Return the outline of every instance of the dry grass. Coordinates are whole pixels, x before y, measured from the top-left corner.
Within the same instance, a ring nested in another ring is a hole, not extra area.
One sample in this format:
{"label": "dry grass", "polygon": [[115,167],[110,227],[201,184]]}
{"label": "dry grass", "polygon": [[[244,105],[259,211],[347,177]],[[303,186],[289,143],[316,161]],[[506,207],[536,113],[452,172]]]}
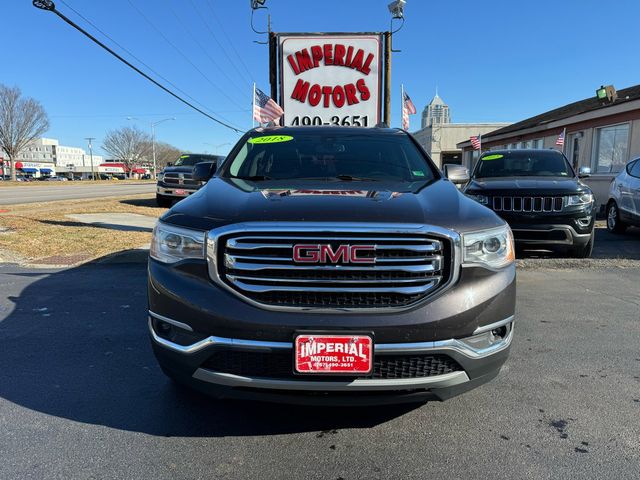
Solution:
{"label": "dry grass", "polygon": [[134,213],[156,217],[160,216],[165,210],[155,207],[155,198],[147,194],[116,198],[73,200],[8,206],[9,211],[0,215],[0,256],[12,257],[22,257],[27,263],[58,264],[73,264],[97,258],[115,252],[139,247],[150,242],[150,232],[124,231],[117,231],[76,222],[66,217],[67,214],[82,213],[123,212]]}

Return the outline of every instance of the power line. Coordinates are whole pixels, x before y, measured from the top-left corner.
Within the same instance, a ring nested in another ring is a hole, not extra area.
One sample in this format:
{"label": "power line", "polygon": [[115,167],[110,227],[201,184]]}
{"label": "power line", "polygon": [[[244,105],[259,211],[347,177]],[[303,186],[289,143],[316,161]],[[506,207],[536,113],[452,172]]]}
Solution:
{"label": "power line", "polygon": [[248,75],[248,79],[252,82],[256,77],[252,74],[241,56],[236,49],[233,43],[226,32],[222,23],[219,19],[217,15],[213,6],[212,0],[207,0],[206,4],[209,8],[214,18],[220,27],[220,32],[221,30],[234,53],[247,73]]}
{"label": "power line", "polygon": [[211,80],[195,63],[191,61],[183,51],[179,48],[155,25],[131,0],[127,0],[128,2],[149,25],[181,56],[215,89],[232,103],[239,108],[243,108],[230,97],[227,95],[225,91],[215,84]]}
{"label": "power line", "polygon": [[[175,113],[132,113],[110,114],[73,114],[75,113],[67,114],[50,114],[47,116],[54,118],[125,118],[129,116],[134,117],[147,117],[170,116],[193,116],[199,114],[197,113],[173,112]],[[220,110],[216,113],[245,113],[251,111],[250,109],[246,109],[242,110]]]}
{"label": "power line", "polygon": [[[247,78],[244,77],[244,73],[241,72],[236,65],[236,63],[230,56],[227,51],[225,47],[218,39],[213,30],[209,25],[205,18],[206,18],[198,9],[196,5],[193,0],[189,0],[189,2],[196,13],[201,19],[206,28],[213,39],[222,51],[222,52],[236,72],[245,82],[250,89],[253,81],[250,74]],[[238,56],[238,60],[242,60],[240,56]]]}
{"label": "power line", "polygon": [[[185,96],[204,109],[230,123],[228,119],[226,119],[217,112],[210,109],[183,90],[165,77],[163,76],[147,64],[125,47],[110,36],[89,19],[66,2],[64,0],[60,0],[63,4],[108,39],[133,58],[157,76],[166,82]],[[241,111],[247,111],[246,109]]]}
{"label": "power line", "polygon": [[[182,20],[173,9],[171,5],[167,5],[169,11],[173,16],[178,24],[184,29],[193,41],[210,61],[213,65],[237,90],[241,94],[243,93],[238,86],[236,81],[230,78],[226,72],[215,60],[202,45],[197,39],[190,29],[186,26]],[[250,91],[248,88],[245,93]],[[168,0],[168,4],[170,0]]]}
{"label": "power line", "polygon": [[86,36],[109,53],[157,86],[178,100],[202,114],[219,124],[237,132],[242,134],[242,131],[216,118],[197,107],[172,91],[128,61],[88,32],[68,18],[56,9],[54,3],[50,0],[33,0],[33,5],[38,8],[53,12],[65,22]]}

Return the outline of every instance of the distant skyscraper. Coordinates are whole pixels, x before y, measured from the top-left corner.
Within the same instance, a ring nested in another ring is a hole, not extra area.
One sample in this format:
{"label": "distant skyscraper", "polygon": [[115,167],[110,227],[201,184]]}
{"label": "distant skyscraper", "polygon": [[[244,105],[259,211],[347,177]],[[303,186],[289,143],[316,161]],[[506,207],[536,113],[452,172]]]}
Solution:
{"label": "distant skyscraper", "polygon": [[437,92],[431,101],[424,109],[422,113],[422,128],[430,127],[434,125],[443,124],[447,124],[451,122],[449,108],[439,96]]}

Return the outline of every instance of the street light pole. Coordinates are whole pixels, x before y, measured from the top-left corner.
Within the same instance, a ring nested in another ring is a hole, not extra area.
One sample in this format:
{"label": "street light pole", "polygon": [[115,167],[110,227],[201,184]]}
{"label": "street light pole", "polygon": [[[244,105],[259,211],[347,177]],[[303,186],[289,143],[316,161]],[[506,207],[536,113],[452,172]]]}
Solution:
{"label": "street light pole", "polygon": [[157,178],[157,171],[156,158],[155,137],[155,124],[151,122],[152,142],[152,146],[153,168],[153,179],[156,180]]}
{"label": "street light pole", "polygon": [[94,165],[93,161],[92,148],[92,140],[96,139],[94,137],[88,137],[84,138],[88,141],[88,146],[90,154],[91,173],[92,179],[93,180],[95,181]]}
{"label": "street light pole", "polygon": [[226,142],[215,146],[215,153],[218,154],[218,151],[219,147],[226,146],[224,145],[229,145],[232,143],[228,142]]}
{"label": "street light pole", "polygon": [[[156,151],[155,144],[155,126],[166,121],[175,120],[177,119],[174,117],[167,118],[154,122],[150,122],[151,131],[152,139],[152,146],[153,168],[153,179],[157,179]],[[134,117],[127,117],[128,120],[139,120],[138,118]]]}

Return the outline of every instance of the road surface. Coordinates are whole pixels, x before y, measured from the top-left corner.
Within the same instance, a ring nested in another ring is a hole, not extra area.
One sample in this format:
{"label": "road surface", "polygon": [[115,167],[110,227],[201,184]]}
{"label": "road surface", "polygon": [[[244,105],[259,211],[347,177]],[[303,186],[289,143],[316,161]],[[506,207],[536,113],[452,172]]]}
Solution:
{"label": "road surface", "polygon": [[48,202],[49,201],[77,199],[132,195],[138,194],[151,193],[155,192],[155,183],[119,183],[114,181],[96,184],[93,183],[84,185],[70,184],[46,186],[42,185],[11,187],[0,187],[0,206],[16,204]]}
{"label": "road surface", "polygon": [[97,478],[184,479],[268,478],[279,479],[433,479],[438,478],[519,479],[594,478],[637,479],[640,468],[640,292],[640,269],[614,268],[607,269],[525,270],[518,273],[518,299],[513,353],[498,378],[476,390],[443,403],[399,407],[324,409],[213,400],[177,387],[162,375],[153,357],[147,335],[145,264],[92,265],[63,270],[29,270],[10,265],[0,266],[0,478],[75,479]]}

